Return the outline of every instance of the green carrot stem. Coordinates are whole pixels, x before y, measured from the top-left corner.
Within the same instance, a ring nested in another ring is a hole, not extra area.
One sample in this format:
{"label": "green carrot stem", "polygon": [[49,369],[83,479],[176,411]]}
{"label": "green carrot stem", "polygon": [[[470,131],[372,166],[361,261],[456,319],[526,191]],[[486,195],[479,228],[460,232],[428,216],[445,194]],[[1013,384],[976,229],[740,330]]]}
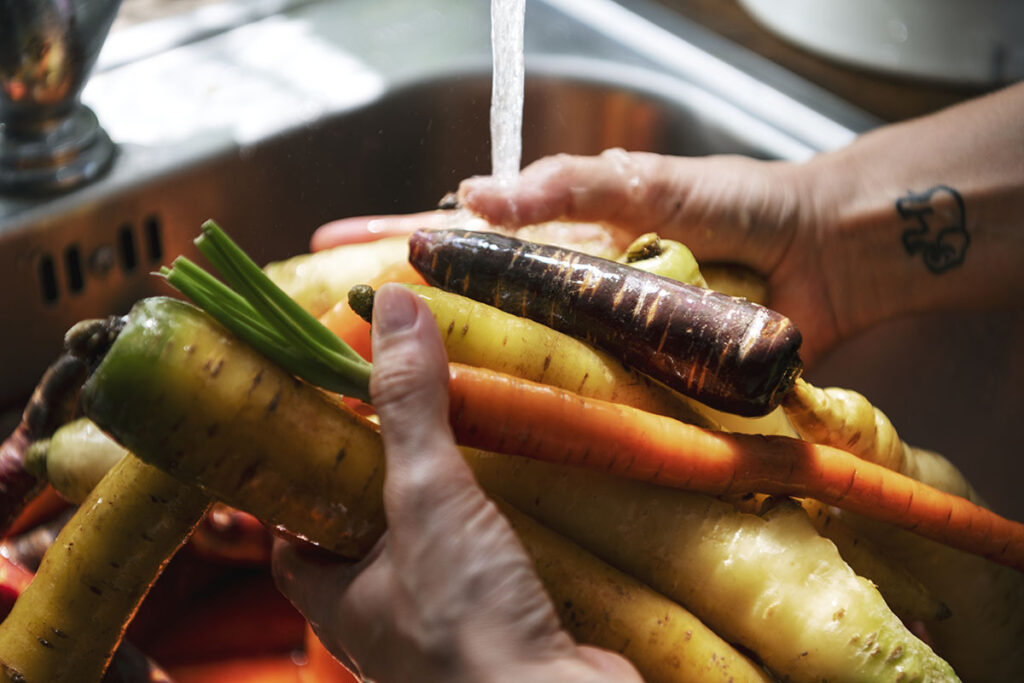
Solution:
{"label": "green carrot stem", "polygon": [[346,344],[301,307],[273,282],[215,222],[207,221],[203,226],[203,235],[196,240],[197,246],[227,282],[222,282],[185,257],[177,257],[170,268],[162,268],[158,274],[237,336],[293,374],[327,390],[368,401],[370,365]]}

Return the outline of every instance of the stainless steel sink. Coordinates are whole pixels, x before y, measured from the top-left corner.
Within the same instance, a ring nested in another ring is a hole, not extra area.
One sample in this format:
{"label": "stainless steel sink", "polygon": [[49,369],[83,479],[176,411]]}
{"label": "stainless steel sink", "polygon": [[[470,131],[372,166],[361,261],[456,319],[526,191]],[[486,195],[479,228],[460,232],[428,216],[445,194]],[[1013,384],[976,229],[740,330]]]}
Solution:
{"label": "stainless steel sink", "polygon": [[[0,197],[0,306],[9,332],[0,339],[0,406],[17,407],[59,348],[62,332],[77,319],[126,310],[139,297],[167,290],[150,272],[190,247],[203,219],[216,218],[262,262],[306,251],[311,232],[324,221],[349,214],[414,211],[431,207],[464,176],[489,171],[490,28],[487,4],[474,0],[358,0],[307,2],[269,0],[225,4],[113,34],[83,95],[120,148],[113,170],[101,181],[67,195],[45,198]],[[801,158],[846,141],[873,121],[797,80],[653,6],[582,0],[541,0],[528,5],[524,161],[555,152],[595,153],[612,146],[692,155],[729,152],[772,158]],[[755,74],[760,68],[773,72],[778,88]],[[831,105],[833,116],[805,104]]]}

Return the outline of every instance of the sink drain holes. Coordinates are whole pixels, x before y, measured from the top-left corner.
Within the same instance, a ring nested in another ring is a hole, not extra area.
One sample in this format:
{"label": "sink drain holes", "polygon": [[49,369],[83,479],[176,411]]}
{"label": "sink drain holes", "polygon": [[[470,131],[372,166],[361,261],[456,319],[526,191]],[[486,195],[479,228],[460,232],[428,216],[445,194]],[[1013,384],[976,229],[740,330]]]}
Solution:
{"label": "sink drain holes", "polygon": [[64,254],[65,271],[67,276],[68,288],[71,294],[76,294],[81,292],[84,286],[84,280],[81,259],[81,253],[79,247],[73,244],[66,248]]}
{"label": "sink drain holes", "polygon": [[43,296],[44,302],[49,303],[55,302],[58,296],[58,287],[56,275],[56,270],[53,259],[49,255],[45,255],[40,259],[38,273],[39,273],[40,285]]}
{"label": "sink drain holes", "polygon": [[137,264],[137,258],[135,241],[131,225],[127,224],[120,228],[118,232],[118,248],[121,264],[124,271],[129,273],[133,271]]}
{"label": "sink drain holes", "polygon": [[87,284],[86,277],[94,280],[105,278],[116,265],[127,275],[134,273],[143,264],[158,264],[165,254],[162,239],[162,223],[158,215],[150,214],[144,218],[141,224],[141,237],[137,235],[135,224],[123,223],[106,244],[102,243],[90,252],[87,265],[83,257],[81,246],[76,242],[65,247],[62,254],[62,260],[59,264],[51,254],[45,253],[39,256],[37,272],[41,295],[44,303],[50,305],[55,304],[61,296],[61,274],[68,294],[75,295],[83,292]]}
{"label": "sink drain holes", "polygon": [[145,220],[143,224],[147,255],[151,262],[155,262],[160,261],[163,257],[163,250],[161,232],[161,223],[158,215],[150,215]]}

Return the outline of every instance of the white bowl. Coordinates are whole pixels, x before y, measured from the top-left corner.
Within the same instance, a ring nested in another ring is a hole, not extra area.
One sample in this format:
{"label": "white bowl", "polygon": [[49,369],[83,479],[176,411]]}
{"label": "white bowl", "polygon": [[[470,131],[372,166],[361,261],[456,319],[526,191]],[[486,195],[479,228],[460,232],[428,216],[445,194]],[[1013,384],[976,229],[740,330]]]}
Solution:
{"label": "white bowl", "polygon": [[993,85],[1024,78],[1024,3],[1020,0],[738,0],[747,11],[770,30],[808,50],[849,64],[906,76],[921,77],[954,83]]}

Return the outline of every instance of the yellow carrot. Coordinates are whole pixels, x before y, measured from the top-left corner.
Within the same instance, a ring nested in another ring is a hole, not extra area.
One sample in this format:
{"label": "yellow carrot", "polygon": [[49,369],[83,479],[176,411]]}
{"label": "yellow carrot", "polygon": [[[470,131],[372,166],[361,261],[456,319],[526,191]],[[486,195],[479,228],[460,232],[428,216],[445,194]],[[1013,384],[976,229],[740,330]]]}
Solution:
{"label": "yellow carrot", "polygon": [[[970,680],[1016,680],[1024,678],[1024,610],[1024,574],[890,527],[849,516],[846,520],[892,558],[905,564],[930,590],[950,607],[952,617],[926,624],[941,652]],[[938,454],[909,446],[901,440],[890,420],[859,393],[837,388],[821,389],[799,380],[784,404],[792,422],[806,439],[845,449],[863,458],[898,471],[935,487],[983,503],[979,495],[954,465]]]}
{"label": "yellow carrot", "polygon": [[839,556],[834,545],[819,536],[802,511],[793,505],[779,505],[764,517],[740,513],[731,505],[708,496],[645,484],[591,470],[478,451],[467,451],[466,457],[483,487],[616,567],[686,607],[726,639],[752,650],[782,681],[855,681],[878,680],[928,681],[957,680],[951,669],[901,623],[868,580],[856,576]]}
{"label": "yellow carrot", "polygon": [[913,448],[903,441],[887,416],[873,405],[862,395],[854,391],[837,387],[819,388],[800,378],[784,401],[783,406],[790,421],[801,437],[811,442],[828,445],[845,450],[859,457],[982,505],[983,501],[967,480],[954,465],[937,453]]}
{"label": "yellow carrot", "polygon": [[648,683],[692,681],[739,683],[745,681],[769,682],[770,678],[760,667],[738,652],[687,610],[633,578],[603,562],[566,538],[548,529],[515,508],[499,500],[498,504],[529,553],[565,627],[577,640],[617,652],[628,658]]}

